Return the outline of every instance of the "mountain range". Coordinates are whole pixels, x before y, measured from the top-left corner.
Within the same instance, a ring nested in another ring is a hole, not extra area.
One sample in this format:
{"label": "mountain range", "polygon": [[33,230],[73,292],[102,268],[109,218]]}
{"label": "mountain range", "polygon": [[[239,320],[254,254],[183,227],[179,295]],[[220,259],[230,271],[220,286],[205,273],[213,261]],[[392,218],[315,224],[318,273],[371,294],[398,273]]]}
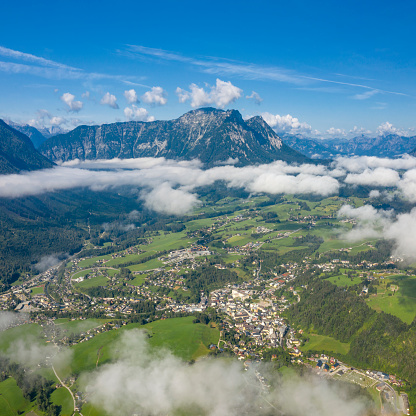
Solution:
{"label": "mountain range", "polygon": [[412,153],[416,147],[416,136],[408,137],[395,134],[390,134],[371,137],[363,135],[349,139],[341,138],[328,139],[306,138],[301,136],[291,135],[283,135],[282,139],[288,146],[309,157],[319,159],[331,159],[337,156],[364,156],[391,157],[397,157],[407,153]]}
{"label": "mountain range", "polygon": [[231,161],[239,166],[260,163],[269,163],[275,160],[282,160],[302,163],[308,161],[307,157],[286,145],[277,134],[262,118],[258,116],[245,120],[237,110],[222,111],[211,107],[191,111],[175,120],[146,122],[135,121],[106,124],[99,126],[80,126],[69,132],[49,138],[40,146],[39,151],[46,157],[55,162],[62,162],[75,159],[85,160],[98,159],[153,157],[190,160],[198,157],[207,167]]}
{"label": "mountain range", "polygon": [[120,158],[163,157],[170,159],[188,160],[198,158],[208,167],[226,163],[233,163],[239,166],[254,164],[269,163],[275,160],[302,163],[309,162],[313,159],[326,160],[339,156],[360,156],[397,157],[407,153],[416,156],[416,136],[408,137],[394,134],[371,137],[362,135],[350,139],[340,138],[328,139],[312,138],[287,134],[278,135],[261,117],[257,116],[245,120],[237,110],[220,110],[212,108],[203,108],[191,111],[174,120],[146,122],[133,121],[91,126],[80,126],[71,131],[55,135],[60,129],[43,129],[39,130],[32,126],[1,122],[0,127],[0,173],[10,173],[53,166],[51,162],[61,162],[77,159],[84,160]]}

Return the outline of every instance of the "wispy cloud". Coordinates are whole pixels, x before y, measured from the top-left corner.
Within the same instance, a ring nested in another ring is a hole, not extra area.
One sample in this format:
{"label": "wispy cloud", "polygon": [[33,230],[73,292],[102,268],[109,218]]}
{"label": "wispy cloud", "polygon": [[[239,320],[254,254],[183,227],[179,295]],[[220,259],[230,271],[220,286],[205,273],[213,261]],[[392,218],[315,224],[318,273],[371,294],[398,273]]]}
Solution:
{"label": "wispy cloud", "polygon": [[2,56],[28,62],[32,62],[43,66],[56,68],[65,69],[73,71],[80,71],[80,69],[40,57],[30,54],[19,51],[14,50],[0,46],[0,56]]}
{"label": "wispy cloud", "polygon": [[141,77],[121,75],[106,74],[94,72],[88,72],[82,69],[73,67],[68,65],[23,52],[9,49],[0,45],[0,56],[14,61],[0,60],[0,71],[12,74],[28,74],[44,78],[62,80],[60,79],[100,80],[108,79],[131,85],[147,86],[140,84],[136,84],[135,81],[141,81]]}
{"label": "wispy cloud", "polygon": [[179,62],[199,67],[203,72],[218,75],[232,75],[251,80],[269,80],[293,84],[301,86],[313,83],[326,83],[380,92],[388,94],[407,96],[405,93],[385,90],[367,85],[350,82],[346,82],[322,77],[316,77],[306,74],[302,74],[290,69],[273,66],[267,66],[244,62],[230,60],[222,58],[212,57],[202,57],[196,58],[184,56],[178,53],[168,51],[161,49],[151,48],[139,45],[127,45],[126,50],[118,51],[122,55],[130,57],[149,57],[167,61],[172,61]]}
{"label": "wispy cloud", "polygon": [[381,92],[375,89],[374,90],[370,90],[363,93],[354,95],[352,98],[358,100],[364,100],[368,99],[377,94]]}

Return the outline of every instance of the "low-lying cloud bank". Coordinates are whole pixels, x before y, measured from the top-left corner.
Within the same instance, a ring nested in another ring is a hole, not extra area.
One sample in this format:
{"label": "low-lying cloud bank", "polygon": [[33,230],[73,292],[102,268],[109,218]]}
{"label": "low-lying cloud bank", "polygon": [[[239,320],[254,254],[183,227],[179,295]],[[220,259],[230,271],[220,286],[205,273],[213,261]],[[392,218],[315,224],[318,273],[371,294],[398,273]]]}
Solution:
{"label": "low-lying cloud bank", "polygon": [[[13,361],[28,367],[35,367],[40,364],[48,363],[57,366],[64,366],[69,364],[72,358],[72,351],[67,348],[58,348],[52,344],[48,344],[31,334],[23,335],[11,342],[4,354]],[[0,332],[7,329],[11,326],[15,326],[21,324],[29,318],[28,314],[0,311]]]}
{"label": "low-lying cloud bank", "polygon": [[[197,193],[197,188],[211,185],[218,181],[223,181],[229,188],[240,188],[252,194],[260,193],[279,194],[308,194],[325,196],[336,195],[343,186],[365,186],[369,189],[374,188],[370,193],[370,200],[382,196],[385,200],[397,196],[416,204],[416,158],[407,155],[396,159],[368,157],[337,158],[330,166],[313,164],[291,165],[279,160],[270,164],[241,167],[236,167],[233,163],[205,169],[199,160],[178,161],[161,158],[120,159],[85,161],[73,160],[51,169],[0,176],[0,197],[13,198],[84,187],[97,191],[125,186],[133,187],[139,189],[139,197],[147,208],[156,212],[177,215],[182,215],[201,205]],[[340,215],[357,219],[357,227],[347,234],[347,238],[354,241],[365,238],[385,238],[394,239],[396,246],[396,256],[416,260],[416,247],[410,242],[403,244],[407,239],[407,230],[413,229],[416,213],[402,214],[396,217],[395,213],[377,211],[370,206],[355,211],[351,208],[346,207],[341,210]],[[380,192],[380,188],[387,188],[388,192],[384,191]]]}
{"label": "low-lying cloud bank", "polygon": [[16,325],[25,321],[29,319],[29,315],[25,313],[18,313],[6,311],[0,311],[0,332],[1,332],[7,329],[12,326]]}
{"label": "low-lying cloud bank", "polygon": [[0,197],[12,198],[83,187],[98,191],[121,186],[130,186],[142,189],[141,196],[148,208],[159,212],[180,215],[190,211],[199,204],[198,197],[194,192],[197,187],[211,185],[216,181],[223,181],[230,187],[242,188],[251,193],[290,194],[298,193],[327,196],[337,194],[342,184],[395,188],[406,198],[416,202],[416,158],[406,156],[395,160],[371,157],[339,158],[329,166],[308,164],[292,165],[279,161],[264,165],[236,167],[231,164],[204,169],[200,161],[176,161],[163,158],[118,159],[87,161],[75,160],[50,169],[1,176],[0,187]]}
{"label": "low-lying cloud bank", "polygon": [[416,208],[413,208],[409,213],[405,213],[395,216],[393,211],[376,210],[373,206],[369,205],[357,208],[345,204],[338,213],[339,217],[343,218],[353,218],[356,222],[356,226],[351,230],[345,234],[345,238],[350,241],[359,241],[368,238],[382,238],[394,241],[394,247],[393,256],[401,259],[408,263],[416,260],[416,240],[414,237],[416,234]]}
{"label": "low-lying cloud bank", "polygon": [[[132,330],[124,333],[117,348],[120,357],[117,362],[104,366],[96,372],[89,374],[85,380],[89,400],[96,406],[113,415],[126,415],[131,414],[150,415],[175,414],[179,409],[185,410],[186,414],[202,414],[212,416],[253,415],[276,415],[297,416],[301,415],[320,416],[332,415],[335,407],[339,416],[356,416],[366,414],[369,403],[358,397],[352,397],[348,393],[348,387],[340,387],[320,379],[297,378],[280,382],[275,375],[267,374],[268,382],[274,386],[269,389],[262,387],[254,371],[243,371],[241,363],[235,361],[215,360],[206,359],[198,361],[193,365],[186,364],[165,350],[154,351],[149,348],[144,332]],[[268,372],[266,366],[257,368],[264,375]]]}
{"label": "low-lying cloud bank", "polygon": [[292,166],[280,161],[271,164],[238,168],[232,165],[218,166],[204,171],[199,161],[175,161],[162,158],[143,158],[138,159],[83,161],[73,161],[51,169],[2,176],[0,183],[0,197],[19,197],[82,187],[88,187],[93,190],[100,190],[122,186],[131,186],[145,189],[140,195],[147,207],[156,211],[180,215],[189,211],[198,205],[199,201],[194,192],[197,187],[211,185],[216,181],[225,181],[229,187],[243,188],[252,193],[265,192],[273,194],[286,193],[306,193],[327,196],[338,192],[340,182],[332,175],[340,173],[322,166],[308,165]]}
{"label": "low-lying cloud bank", "polygon": [[199,204],[195,191],[197,187],[211,185],[216,181],[223,181],[230,187],[242,188],[251,193],[289,194],[300,193],[326,196],[337,194],[341,185],[363,185],[373,187],[388,187],[396,190],[411,201],[416,202],[416,158],[407,155],[401,158],[392,159],[369,157],[338,158],[329,166],[309,164],[297,165],[290,165],[282,161],[277,161],[271,164],[241,167],[236,167],[232,164],[218,166],[205,170],[199,160],[177,161],[158,158],[120,159],[85,161],[74,160],[50,169],[0,176],[0,197],[12,198],[83,187],[98,191],[121,186],[130,186],[142,189],[141,196],[147,207],[159,212],[181,215],[191,210]]}

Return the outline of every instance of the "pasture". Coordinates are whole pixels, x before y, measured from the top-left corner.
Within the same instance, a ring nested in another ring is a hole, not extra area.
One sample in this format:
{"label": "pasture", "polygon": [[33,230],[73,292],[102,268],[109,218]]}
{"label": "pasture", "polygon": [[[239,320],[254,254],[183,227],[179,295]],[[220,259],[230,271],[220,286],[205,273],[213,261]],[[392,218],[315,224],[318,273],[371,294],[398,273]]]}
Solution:
{"label": "pasture", "polygon": [[313,334],[304,334],[305,337],[309,338],[309,341],[305,343],[305,345],[300,348],[303,352],[314,351],[322,351],[331,352],[335,354],[339,354],[346,355],[349,351],[350,345],[347,343],[343,343],[339,341],[334,338],[328,336]]}

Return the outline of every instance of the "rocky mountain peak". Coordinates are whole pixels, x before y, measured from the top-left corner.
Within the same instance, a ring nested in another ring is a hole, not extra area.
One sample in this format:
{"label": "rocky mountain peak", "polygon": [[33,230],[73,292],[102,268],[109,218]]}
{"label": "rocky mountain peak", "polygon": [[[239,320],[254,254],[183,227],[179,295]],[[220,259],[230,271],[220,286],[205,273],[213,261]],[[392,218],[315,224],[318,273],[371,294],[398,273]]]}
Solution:
{"label": "rocky mountain peak", "polygon": [[177,119],[165,121],[116,123],[97,126],[81,126],[68,133],[56,136],[47,140],[40,149],[45,156],[55,161],[65,161],[75,159],[108,159],[112,158],[161,157],[186,160],[198,158],[209,167],[231,158],[239,160],[239,165],[258,163],[268,163],[277,159],[304,162],[308,159],[284,145],[277,134],[267,125],[261,117],[254,117],[245,121],[238,110],[221,110],[213,108],[202,108],[188,112]]}

